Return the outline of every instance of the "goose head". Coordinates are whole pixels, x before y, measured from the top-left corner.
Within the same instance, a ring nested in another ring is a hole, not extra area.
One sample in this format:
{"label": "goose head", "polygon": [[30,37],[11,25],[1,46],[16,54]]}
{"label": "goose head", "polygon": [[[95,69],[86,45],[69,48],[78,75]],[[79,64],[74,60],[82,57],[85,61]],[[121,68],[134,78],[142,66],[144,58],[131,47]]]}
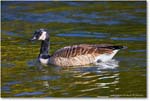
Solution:
{"label": "goose head", "polygon": [[36,30],[33,36],[30,40],[32,41],[37,40],[42,40],[43,41],[49,39],[49,36],[46,30],[44,29],[38,29],[40,30]]}

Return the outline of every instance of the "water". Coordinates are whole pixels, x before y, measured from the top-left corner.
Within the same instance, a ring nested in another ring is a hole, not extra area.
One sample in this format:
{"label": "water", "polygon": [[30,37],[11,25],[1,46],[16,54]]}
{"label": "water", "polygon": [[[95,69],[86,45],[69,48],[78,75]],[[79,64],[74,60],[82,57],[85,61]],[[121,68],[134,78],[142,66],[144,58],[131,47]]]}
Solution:
{"label": "water", "polygon": [[[146,97],[146,76],[147,78],[146,69],[146,2],[76,2],[26,2],[28,1],[20,2],[6,2],[2,2],[2,25],[1,52],[2,50],[1,60],[2,73],[1,92],[2,97],[47,97],[91,97],[104,98],[111,97],[109,98],[128,97]],[[33,32],[40,28],[44,28],[48,30],[50,34],[50,51],[51,55],[56,50],[65,46],[76,44],[87,43],[92,44],[109,43],[117,45],[123,45],[128,47],[128,49],[120,51],[112,60],[105,63],[100,63],[96,65],[92,65],[75,67],[68,67],[64,68],[51,65],[47,66],[39,70],[40,65],[35,61],[39,53],[40,42],[29,42],[28,39],[30,39],[33,34]]]}

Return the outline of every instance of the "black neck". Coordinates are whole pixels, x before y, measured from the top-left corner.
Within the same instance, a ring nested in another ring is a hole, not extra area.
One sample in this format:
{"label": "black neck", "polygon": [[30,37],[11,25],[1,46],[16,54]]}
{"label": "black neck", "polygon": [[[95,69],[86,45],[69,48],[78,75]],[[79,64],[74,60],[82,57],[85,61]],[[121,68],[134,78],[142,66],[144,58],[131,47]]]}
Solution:
{"label": "black neck", "polygon": [[49,39],[45,39],[47,40],[43,40],[41,44],[40,54],[47,55],[49,54]]}

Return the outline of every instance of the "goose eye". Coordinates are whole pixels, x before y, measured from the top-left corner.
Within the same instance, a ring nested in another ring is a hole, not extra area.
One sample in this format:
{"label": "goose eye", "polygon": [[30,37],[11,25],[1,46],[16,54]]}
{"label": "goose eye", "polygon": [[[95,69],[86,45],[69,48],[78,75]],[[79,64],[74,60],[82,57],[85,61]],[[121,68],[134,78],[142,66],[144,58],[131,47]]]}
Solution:
{"label": "goose eye", "polygon": [[38,33],[40,34],[37,34],[37,38],[39,38],[40,37],[42,33]]}

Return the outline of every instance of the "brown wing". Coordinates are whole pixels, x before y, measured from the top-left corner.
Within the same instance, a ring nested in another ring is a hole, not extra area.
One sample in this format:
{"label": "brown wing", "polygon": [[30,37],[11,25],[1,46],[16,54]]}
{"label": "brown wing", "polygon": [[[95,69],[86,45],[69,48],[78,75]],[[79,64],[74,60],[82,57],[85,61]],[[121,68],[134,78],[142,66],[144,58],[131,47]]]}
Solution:
{"label": "brown wing", "polygon": [[85,44],[79,44],[81,45],[77,45],[69,46],[65,47],[58,50],[53,54],[53,56],[58,57],[62,57],[66,58],[73,57],[80,55],[93,54],[97,54],[110,53],[114,50],[109,47],[113,46],[109,44],[97,44],[93,45]]}

